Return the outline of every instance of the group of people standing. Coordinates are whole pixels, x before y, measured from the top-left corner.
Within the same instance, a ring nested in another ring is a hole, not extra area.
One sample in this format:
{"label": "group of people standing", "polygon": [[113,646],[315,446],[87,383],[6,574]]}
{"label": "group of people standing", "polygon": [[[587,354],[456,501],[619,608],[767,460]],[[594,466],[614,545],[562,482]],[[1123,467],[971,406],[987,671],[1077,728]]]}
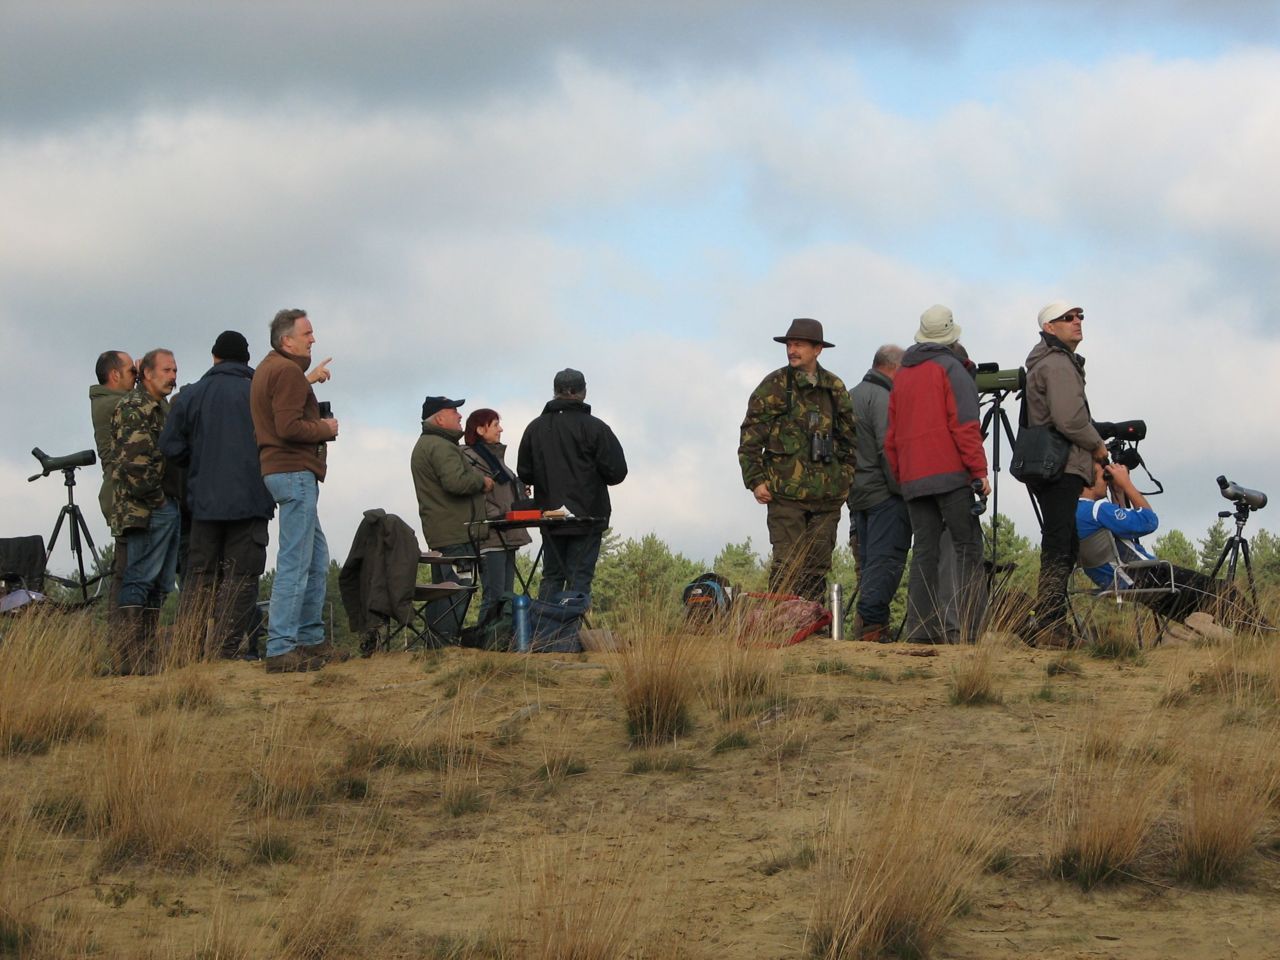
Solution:
{"label": "group of people standing", "polygon": [[[555,531],[544,530],[543,565],[538,593],[543,600],[565,591],[590,595],[603,535],[612,514],[609,488],[625,480],[628,468],[622,447],[610,426],[591,413],[584,374],[568,367],[553,377],[553,397],[523,433],[514,470],[507,464],[502,421],[496,409],[480,408],[468,415],[464,426],[460,411],[466,400],[429,395],[422,405],[422,431],[411,456],[411,468],[423,532],[429,548],[444,559],[479,556],[481,596],[480,623],[488,623],[515,587],[516,552],[532,540],[526,529],[486,526],[486,521],[501,520],[518,505],[541,511],[561,511],[576,521]],[[448,613],[430,618],[440,639],[452,641],[461,629],[461,617]],[[452,563],[433,564],[433,579],[439,583],[460,576]]]}
{"label": "group of people standing", "polygon": [[[119,674],[154,673],[163,658],[157,642],[160,612],[181,571],[180,617],[210,624],[207,652],[248,657],[262,621],[256,599],[266,562],[270,519],[278,513],[277,559],[267,617],[265,660],[268,673],[320,670],[335,654],[322,623],[331,557],[318,512],[320,485],[326,477],[328,446],[339,437],[339,421],[317,399],[312,385],[330,379],[329,360],[312,365],[315,332],[306,310],[279,310],[268,326],[271,349],[253,369],[246,337],[230,330],[216,338],[208,371],[169,401],[178,381],[173,351],[155,348],[136,361],[126,351],[107,350],[98,357],[90,393],[91,418],[104,479],[98,500],[115,539],[115,566],[110,594],[114,668]],[[480,549],[484,613],[513,588],[515,550],[530,540],[523,530],[477,537],[476,524],[502,516],[533,487],[532,507],[563,508],[583,521],[564,530],[561,548],[547,551],[541,591],[577,590],[588,594],[611,509],[607,487],[625,480],[627,468],[621,446],[610,428],[590,413],[583,374],[565,369],[554,380],[555,397],[524,433],[516,472],[505,463],[501,418],[492,408],[474,411],[463,428],[456,400],[428,396],[422,407],[423,432],[411,456],[412,476],[428,546],[450,557]],[[437,578],[454,575],[446,566],[435,568]]]}
{"label": "group of people standing", "polygon": [[[816,319],[797,319],[776,341],[786,345],[787,365],[768,375],[751,395],[740,433],[739,458],[744,484],[767,510],[771,549],[770,590],[822,601],[842,507],[848,504],[860,580],[853,635],[862,640],[891,641],[889,610],[911,552],[905,640],[924,643],[974,642],[982,629],[987,603],[978,502],[990,493],[975,367],[960,342],[962,331],[949,308],[935,304],[924,311],[910,349],[888,344],[877,349],[870,369],[852,391],[817,361],[823,350],[833,348]],[[1072,445],[1062,477],[1030,487],[1043,517],[1039,587],[1026,639],[1040,646],[1070,646],[1074,641],[1067,609],[1067,586],[1079,547],[1074,515],[1083,488],[1094,483],[1094,464],[1106,462],[1108,452],[1090,417],[1085,391],[1084,359],[1075,352],[1082,339],[1083,309],[1058,300],[1041,310],[1036,321],[1041,336],[1026,361],[1026,424],[1051,425]]]}

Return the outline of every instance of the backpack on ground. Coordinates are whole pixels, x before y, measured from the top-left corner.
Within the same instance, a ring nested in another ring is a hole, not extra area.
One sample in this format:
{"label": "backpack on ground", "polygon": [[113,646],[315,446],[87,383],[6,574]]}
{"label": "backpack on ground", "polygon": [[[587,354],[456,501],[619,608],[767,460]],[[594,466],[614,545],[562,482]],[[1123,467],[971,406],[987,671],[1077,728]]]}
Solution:
{"label": "backpack on ground", "polygon": [[576,591],[559,591],[548,600],[534,599],[530,605],[531,640],[530,651],[537,653],[573,653],[582,652],[583,648],[580,637],[581,622],[590,604],[590,594]]}
{"label": "backpack on ground", "polygon": [[685,587],[681,598],[687,622],[703,625],[708,624],[728,614],[732,605],[734,590],[727,579],[713,572],[702,573]]}

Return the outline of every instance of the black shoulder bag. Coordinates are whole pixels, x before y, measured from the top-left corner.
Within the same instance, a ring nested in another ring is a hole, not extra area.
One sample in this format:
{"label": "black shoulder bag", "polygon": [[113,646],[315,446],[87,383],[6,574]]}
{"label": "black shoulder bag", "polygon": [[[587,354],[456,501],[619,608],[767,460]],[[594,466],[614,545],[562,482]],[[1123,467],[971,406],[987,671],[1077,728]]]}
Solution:
{"label": "black shoulder bag", "polygon": [[1025,484],[1052,483],[1063,476],[1068,457],[1073,444],[1050,424],[1031,426],[1027,424],[1025,388],[1022,395],[1019,419],[1019,430],[1015,441],[1009,469],[1014,478]]}

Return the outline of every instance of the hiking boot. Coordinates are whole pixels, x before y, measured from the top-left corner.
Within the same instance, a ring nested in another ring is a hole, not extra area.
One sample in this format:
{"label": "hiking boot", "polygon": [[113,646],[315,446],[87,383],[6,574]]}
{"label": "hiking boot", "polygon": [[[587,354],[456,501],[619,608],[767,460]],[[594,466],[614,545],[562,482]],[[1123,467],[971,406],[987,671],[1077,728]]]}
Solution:
{"label": "hiking boot", "polygon": [[1064,625],[1052,625],[1040,630],[1032,639],[1032,645],[1039,649],[1072,649],[1079,645],[1076,638],[1068,627]]}
{"label": "hiking boot", "polygon": [[866,642],[883,643],[887,643],[892,642],[892,638],[888,634],[888,630],[887,625],[881,624],[863,624],[861,634],[858,639]]}
{"label": "hiking boot", "polygon": [[267,657],[265,663],[265,669],[267,673],[278,673],[307,672],[320,669],[324,663],[304,652],[302,648],[294,648],[283,654]]}
{"label": "hiking boot", "polygon": [[300,645],[297,649],[311,657],[314,662],[319,665],[313,669],[317,669],[333,662],[344,662],[351,656],[345,651],[340,651],[327,639],[318,644],[310,645]]}

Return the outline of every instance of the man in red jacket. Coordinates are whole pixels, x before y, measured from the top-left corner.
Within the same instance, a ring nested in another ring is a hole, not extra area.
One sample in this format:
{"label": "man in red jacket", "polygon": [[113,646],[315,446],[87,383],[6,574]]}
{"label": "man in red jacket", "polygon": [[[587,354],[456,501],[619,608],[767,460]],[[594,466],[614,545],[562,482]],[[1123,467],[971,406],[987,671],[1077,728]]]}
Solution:
{"label": "man in red jacket", "polygon": [[980,402],[973,373],[958,343],[961,331],[948,307],[935,304],[922,314],[914,345],[905,352],[889,398],[889,421],[885,442],[886,457],[909,508],[914,540],[908,591],[908,642],[946,642],[945,618],[939,599],[940,539],[944,528],[950,533],[956,557],[956,597],[962,642],[976,642],[985,605],[983,594],[981,530],[971,511],[975,480],[985,496],[989,493],[988,470],[980,427]]}

